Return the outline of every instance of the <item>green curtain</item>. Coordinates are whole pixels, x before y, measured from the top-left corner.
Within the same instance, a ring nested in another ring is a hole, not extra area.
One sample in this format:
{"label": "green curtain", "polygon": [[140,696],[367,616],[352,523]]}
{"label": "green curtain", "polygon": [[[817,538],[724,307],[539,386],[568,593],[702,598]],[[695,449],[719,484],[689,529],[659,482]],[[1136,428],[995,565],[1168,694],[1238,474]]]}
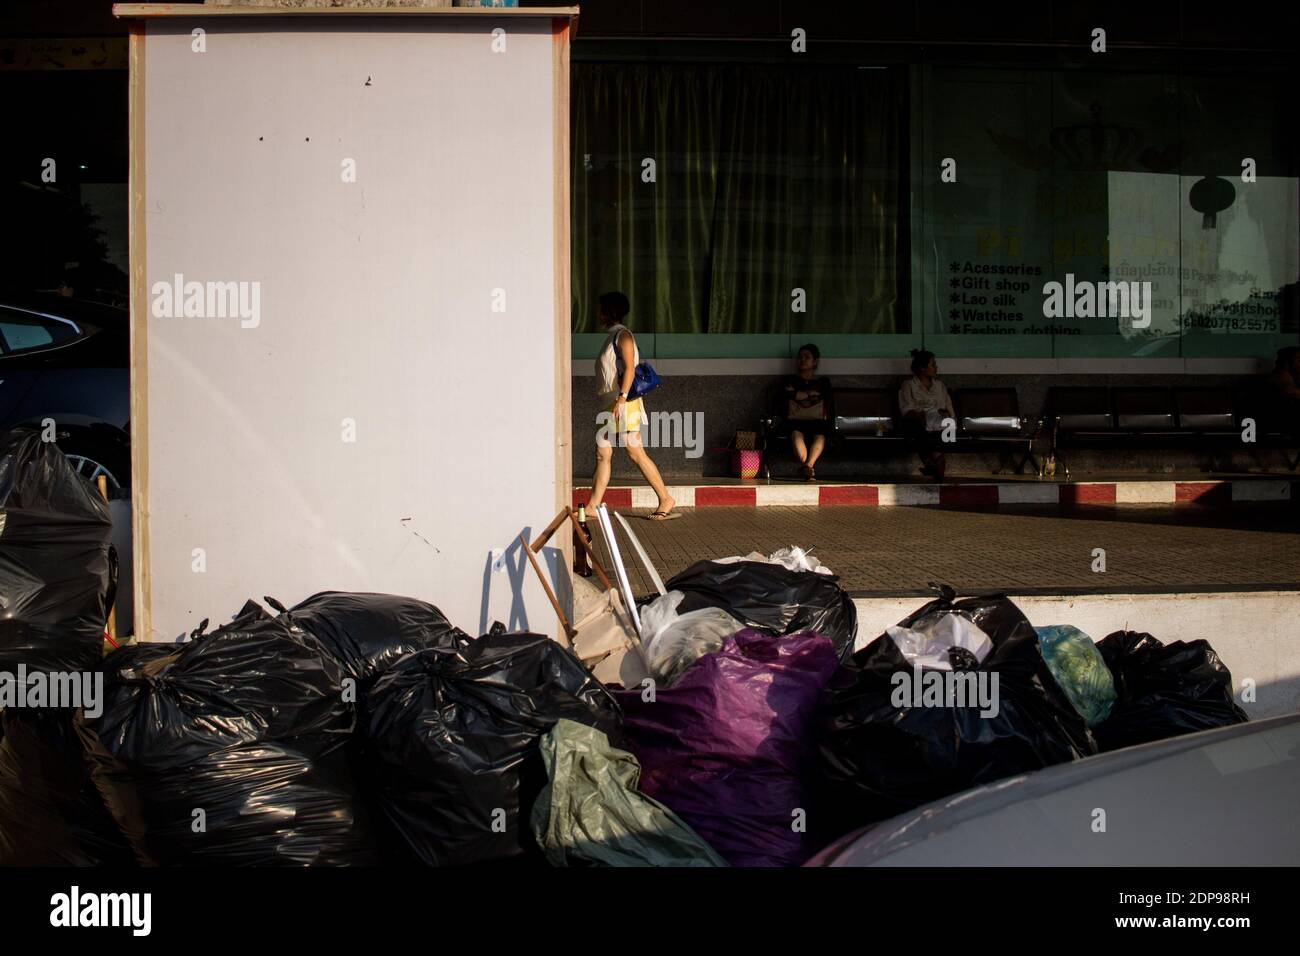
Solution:
{"label": "green curtain", "polygon": [[[903,80],[888,69],[810,68],[769,65],[575,64],[573,75],[573,190],[572,256],[575,332],[598,332],[596,297],[603,291],[620,288],[632,301],[631,327],[642,332],[703,333],[893,333],[908,321],[898,299],[906,278],[900,274],[900,223],[905,223]],[[805,312],[792,310],[794,289],[805,290]]]}

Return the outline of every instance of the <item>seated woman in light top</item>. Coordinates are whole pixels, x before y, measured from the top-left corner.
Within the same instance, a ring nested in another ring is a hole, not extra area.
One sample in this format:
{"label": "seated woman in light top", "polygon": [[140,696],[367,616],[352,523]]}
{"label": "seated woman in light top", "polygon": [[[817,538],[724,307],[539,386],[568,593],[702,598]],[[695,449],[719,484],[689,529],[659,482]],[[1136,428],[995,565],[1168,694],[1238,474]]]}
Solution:
{"label": "seated woman in light top", "polygon": [[937,379],[937,362],[934,354],[927,350],[912,350],[911,369],[914,375],[902,384],[899,394],[899,404],[904,432],[916,439],[922,464],[921,472],[937,479],[943,479],[946,464],[943,453],[925,447],[928,434],[942,431],[944,418],[953,418],[952,402],[944,384]]}

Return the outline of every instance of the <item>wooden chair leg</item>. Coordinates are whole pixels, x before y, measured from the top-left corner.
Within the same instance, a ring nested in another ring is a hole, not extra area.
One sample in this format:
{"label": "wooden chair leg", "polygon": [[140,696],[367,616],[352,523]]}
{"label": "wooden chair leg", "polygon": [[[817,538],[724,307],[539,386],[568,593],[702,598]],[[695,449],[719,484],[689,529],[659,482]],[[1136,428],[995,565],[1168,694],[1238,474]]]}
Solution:
{"label": "wooden chair leg", "polygon": [[536,556],[560,527],[567,521],[572,525],[578,545],[584,550],[591,566],[606,592],[616,589],[579,524],[576,512],[567,505],[530,545],[522,533],[519,540],[529,561],[538,577],[561,624],[565,639],[562,644],[569,648],[576,632],[566,617],[554,592]]}
{"label": "wooden chair leg", "polygon": [[525,538],[521,533],[519,540],[529,561],[538,577],[553,608],[560,622],[565,639],[561,644],[567,648],[572,648],[572,639],[576,632],[571,626],[563,611],[553,590],[536,558],[535,553]]}

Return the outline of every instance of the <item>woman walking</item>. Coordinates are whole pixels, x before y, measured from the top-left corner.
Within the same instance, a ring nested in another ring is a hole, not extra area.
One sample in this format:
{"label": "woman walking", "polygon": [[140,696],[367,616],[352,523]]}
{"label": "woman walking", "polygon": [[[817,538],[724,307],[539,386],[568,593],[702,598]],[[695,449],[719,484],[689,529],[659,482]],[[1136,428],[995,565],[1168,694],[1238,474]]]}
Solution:
{"label": "woman walking", "polygon": [[586,509],[595,510],[602,501],[611,477],[614,442],[623,445],[658,498],[656,510],[646,517],[651,520],[668,520],[678,518],[681,514],[672,510],[676,503],[669,495],[658,470],[641,443],[640,430],[645,417],[644,400],[628,397],[640,358],[634,335],[623,323],[630,310],[628,298],[622,292],[607,292],[599,297],[599,317],[602,327],[609,334],[595,361],[597,388],[604,410],[598,417],[596,462],[592,493]]}

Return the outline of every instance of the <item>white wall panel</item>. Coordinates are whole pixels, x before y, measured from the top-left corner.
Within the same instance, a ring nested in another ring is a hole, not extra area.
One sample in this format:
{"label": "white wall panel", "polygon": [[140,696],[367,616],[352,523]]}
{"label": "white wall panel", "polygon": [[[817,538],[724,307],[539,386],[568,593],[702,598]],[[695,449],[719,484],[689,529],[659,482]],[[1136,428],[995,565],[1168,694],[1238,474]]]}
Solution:
{"label": "white wall panel", "polygon": [[[180,18],[145,20],[142,143],[135,142],[148,304],[133,307],[133,322],[146,321],[146,355],[135,380],[147,393],[146,434],[137,433],[147,515],[146,581],[151,637],[169,639],[205,617],[224,622],[246,598],[272,595],[288,605],[322,589],[387,591],[425,598],[473,632],[493,620],[554,633],[555,618],[518,548],[507,556],[508,572],[490,570],[492,549],[509,549],[525,527],[535,533],[554,515],[559,501],[556,406],[570,385],[556,379],[556,352],[570,347],[556,320],[556,212],[552,20],[512,18]],[[179,274],[187,281],[259,283],[258,319],[157,316],[155,287]],[[506,28],[506,52],[493,52],[491,30]],[[504,289],[506,312],[493,312],[494,289]],[[205,52],[194,51],[194,28],[205,29]],[[343,181],[346,159],[356,162],[356,183]],[[355,442],[344,442],[344,419],[355,420]],[[206,571],[194,571],[194,549],[204,549]]]}

